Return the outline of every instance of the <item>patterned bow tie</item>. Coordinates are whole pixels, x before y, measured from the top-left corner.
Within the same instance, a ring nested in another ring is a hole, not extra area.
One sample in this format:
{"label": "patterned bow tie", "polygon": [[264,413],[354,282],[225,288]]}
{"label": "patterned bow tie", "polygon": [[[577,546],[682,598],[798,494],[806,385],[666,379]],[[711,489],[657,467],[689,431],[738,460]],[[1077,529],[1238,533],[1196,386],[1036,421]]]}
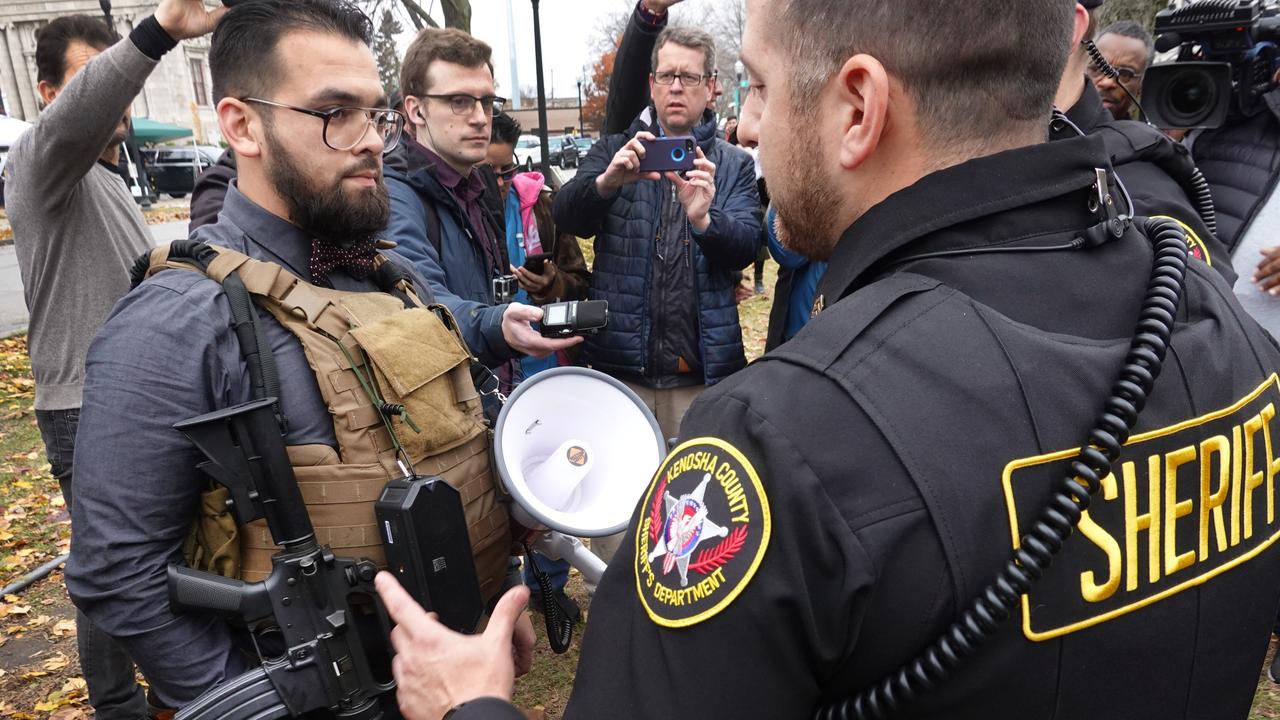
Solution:
{"label": "patterned bow tie", "polygon": [[345,248],[329,243],[313,240],[309,265],[312,283],[329,286],[329,275],[333,270],[340,269],[357,279],[363,279],[373,273],[376,254],[375,240],[369,239]]}

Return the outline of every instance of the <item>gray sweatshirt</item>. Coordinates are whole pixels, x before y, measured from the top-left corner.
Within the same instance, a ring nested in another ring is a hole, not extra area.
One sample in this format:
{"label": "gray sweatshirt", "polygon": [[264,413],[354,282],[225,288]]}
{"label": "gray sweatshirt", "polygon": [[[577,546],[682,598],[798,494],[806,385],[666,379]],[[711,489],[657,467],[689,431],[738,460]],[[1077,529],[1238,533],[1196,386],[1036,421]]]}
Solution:
{"label": "gray sweatshirt", "polygon": [[5,170],[5,197],[30,316],[28,344],[36,386],[35,408],[42,410],[72,409],[81,406],[85,357],[90,341],[116,301],[129,290],[129,269],[135,259],[153,245],[146,222],[121,176],[98,161],[119,122],[157,64],[126,38],[85,65],[12,147]]}

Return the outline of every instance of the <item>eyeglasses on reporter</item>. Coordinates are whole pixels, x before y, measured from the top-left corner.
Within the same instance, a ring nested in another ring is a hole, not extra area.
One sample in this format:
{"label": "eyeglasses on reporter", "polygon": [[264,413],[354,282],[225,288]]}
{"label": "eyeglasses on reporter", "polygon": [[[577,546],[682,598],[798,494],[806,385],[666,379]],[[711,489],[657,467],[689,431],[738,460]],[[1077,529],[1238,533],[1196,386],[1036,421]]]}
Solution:
{"label": "eyeglasses on reporter", "polygon": [[244,102],[285,109],[322,119],[322,140],[327,147],[337,151],[348,151],[358,145],[365,137],[370,127],[373,127],[383,142],[383,153],[389,152],[397,147],[407,120],[401,112],[391,109],[342,106],[325,111],[316,110],[258,98],[247,97],[240,99]]}
{"label": "eyeglasses on reporter", "polygon": [[[1142,78],[1143,73],[1129,67],[1123,66],[1116,66],[1114,69],[1120,81],[1125,83],[1129,83]],[[1087,72],[1091,78],[1096,80],[1106,76],[1104,72],[1092,65],[1087,68]]]}
{"label": "eyeglasses on reporter", "polygon": [[502,112],[508,100],[499,96],[490,96],[478,97],[463,93],[451,93],[447,94],[426,94],[422,97],[446,102],[454,114],[462,116],[469,115],[478,102],[481,106],[482,110],[486,110],[488,115],[497,116]]}

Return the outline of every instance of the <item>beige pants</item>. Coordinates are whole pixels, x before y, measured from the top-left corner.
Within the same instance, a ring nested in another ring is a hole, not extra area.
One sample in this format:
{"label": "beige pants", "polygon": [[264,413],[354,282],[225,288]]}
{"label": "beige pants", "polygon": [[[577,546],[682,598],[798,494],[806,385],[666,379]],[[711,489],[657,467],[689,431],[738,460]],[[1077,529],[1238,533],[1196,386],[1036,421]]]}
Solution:
{"label": "beige pants", "polygon": [[[665,439],[670,439],[678,436],[680,423],[690,406],[705,389],[706,385],[701,385],[668,389],[656,389],[623,380],[624,384],[636,394],[655,416]],[[592,539],[590,544],[592,551],[606,563],[610,562],[621,544],[626,532],[605,537]]]}

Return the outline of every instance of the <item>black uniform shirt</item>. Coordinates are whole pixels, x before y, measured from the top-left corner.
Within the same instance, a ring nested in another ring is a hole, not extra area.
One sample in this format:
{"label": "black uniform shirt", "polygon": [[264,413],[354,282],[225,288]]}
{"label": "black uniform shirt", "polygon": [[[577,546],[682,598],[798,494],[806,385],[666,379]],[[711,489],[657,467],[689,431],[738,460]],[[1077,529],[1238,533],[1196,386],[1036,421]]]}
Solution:
{"label": "black uniform shirt", "polygon": [[[1011,555],[1015,519],[1044,504],[1048,488],[1017,468],[1019,460],[1078,447],[1120,364],[1152,266],[1151,244],[1135,232],[1093,250],[934,256],[925,253],[1006,246],[1059,247],[1099,220],[1088,208],[1095,168],[1110,168],[1100,139],[1083,137],[1002,153],[932,174],[874,208],[845,232],[818,293],[827,308],[795,340],[711,390],[692,407],[681,428],[682,442],[658,471],[595,598],[567,718],[803,718],[820,704],[878,682],[929,643]],[[1065,569],[1035,591],[1025,619],[1017,614],[947,683],[903,711],[900,718],[1242,717],[1248,707],[1280,586],[1270,498],[1255,486],[1250,537],[1239,534],[1239,509],[1230,512],[1233,531],[1214,544],[1225,525],[1195,497],[1192,470],[1174,465],[1171,502],[1172,536],[1124,523],[1122,500],[1144,510],[1149,496],[1126,487],[1095,502],[1097,526],[1133,556],[1073,536],[1058,563]],[[1160,429],[1246,400],[1225,423],[1280,394],[1272,377],[1280,352],[1239,310],[1221,276],[1192,261],[1179,332],[1138,430]],[[1268,422],[1275,403],[1251,417],[1250,463],[1273,469]],[[1208,517],[1208,557],[1195,564],[1196,517]],[[1221,509],[1242,493],[1210,483]],[[1081,601],[1085,578],[1108,585]],[[1123,477],[1147,481],[1146,464]],[[1229,363],[1210,350],[1235,354]]]}
{"label": "black uniform shirt", "polygon": [[[1084,79],[1084,89],[1080,98],[1066,113],[1068,119],[1083,133],[1103,137],[1117,174],[1125,184],[1134,204],[1134,214],[1141,216],[1168,216],[1179,220],[1193,236],[1190,240],[1192,252],[1223,274],[1229,284],[1234,283],[1236,276],[1226,248],[1204,223],[1190,197],[1192,193],[1189,177],[1177,178],[1174,173],[1185,175],[1195,166],[1188,149],[1153,127],[1137,121],[1115,119],[1103,104],[1100,96],[1092,82]],[[1064,129],[1055,134],[1059,137],[1073,137],[1074,130]]]}

